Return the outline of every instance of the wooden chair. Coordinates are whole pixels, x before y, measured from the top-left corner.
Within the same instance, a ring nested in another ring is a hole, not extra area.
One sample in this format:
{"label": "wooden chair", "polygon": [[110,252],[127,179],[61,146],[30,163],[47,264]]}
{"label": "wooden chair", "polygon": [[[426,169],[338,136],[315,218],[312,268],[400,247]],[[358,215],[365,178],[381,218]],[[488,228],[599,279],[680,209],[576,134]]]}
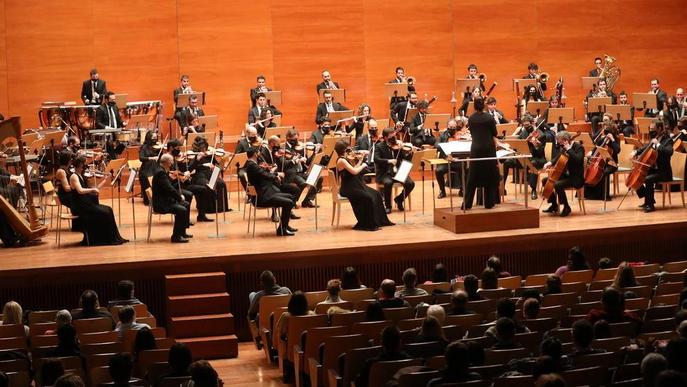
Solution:
{"label": "wooden chair", "polygon": [[470,338],[475,338],[484,336],[485,332],[491,327],[494,326],[494,322],[492,322],[484,324],[476,325],[467,328],[467,337]]}
{"label": "wooden chair", "polygon": [[624,351],[609,351],[611,352],[598,353],[578,356],[574,357],[574,364],[575,368],[585,368],[597,366],[601,366],[607,368],[615,368],[622,363],[624,356]]}
{"label": "wooden chair", "polygon": [[549,294],[544,296],[542,300],[542,306],[553,306],[560,305],[568,307],[577,303],[578,299],[578,295],[575,293],[561,293],[557,294]]}
{"label": "wooden chair", "polygon": [[534,319],[525,319],[520,322],[533,332],[546,332],[554,328],[558,325],[558,321],[553,318],[538,318]]}
{"label": "wooden chair", "polygon": [[503,298],[508,298],[512,297],[513,293],[512,289],[506,288],[501,289],[479,289],[478,294],[487,299],[491,299],[496,300]]}
{"label": "wooden chair", "polygon": [[109,371],[109,365],[107,366],[102,366],[91,368],[88,371],[89,378],[91,386],[100,386],[103,384],[108,383],[113,381]]}
{"label": "wooden chair", "polygon": [[157,321],[155,317],[156,316],[150,315],[149,316],[141,317],[136,317],[136,321],[137,323],[146,324],[153,328],[157,327]]}
{"label": "wooden chair", "polygon": [[30,360],[26,359],[16,359],[12,360],[8,360],[0,361],[0,371],[5,373],[12,372],[29,372],[31,368]]}
{"label": "wooden chair", "polygon": [[[135,315],[138,318],[148,317],[150,314],[146,304],[140,303],[142,304],[137,304],[129,305],[134,309]],[[109,311],[113,318],[115,322],[119,322],[119,310],[123,308],[124,306],[117,305],[112,307]]]}
{"label": "wooden chair", "polygon": [[387,320],[393,321],[394,323],[400,320],[414,318],[414,311],[412,308],[404,307],[399,308],[384,308],[383,310],[386,321]]}
{"label": "wooden chair", "polygon": [[304,294],[308,302],[308,305],[310,310],[314,310],[315,306],[319,303],[325,300],[327,296],[327,291],[316,291],[312,292],[304,292]]}
{"label": "wooden chair", "polygon": [[662,206],[665,207],[665,198],[668,193],[668,200],[670,205],[672,206],[672,195],[671,190],[673,186],[677,186],[679,188],[683,204],[683,208],[686,207],[685,202],[685,183],[684,179],[685,173],[685,164],[687,161],[687,154],[680,152],[674,152],[670,160],[672,170],[673,174],[672,181],[666,182],[661,182],[662,192]]}
{"label": "wooden chair", "polygon": [[84,344],[80,346],[81,352],[85,355],[97,354],[112,353],[117,353],[122,352],[123,347],[122,342],[115,341],[117,342],[96,343],[88,344]]}
{"label": "wooden chair", "polygon": [[437,341],[431,342],[409,343],[403,346],[403,351],[407,353],[411,358],[427,358],[444,354],[445,350],[445,345]]}
{"label": "wooden chair", "polygon": [[418,304],[422,303],[431,304],[434,302],[434,295],[430,294],[426,295],[416,296],[407,296],[403,297],[404,300],[409,303],[412,308],[415,308]]}
{"label": "wooden chair", "polygon": [[485,350],[485,365],[503,364],[507,363],[513,359],[525,357],[529,355],[529,351],[525,348],[519,348],[515,349],[491,350]]}
{"label": "wooden chair", "polygon": [[622,348],[627,346],[630,344],[630,340],[629,336],[619,336],[603,339],[594,339],[590,347],[594,348],[603,349],[609,352],[613,352],[618,351]]}
{"label": "wooden chair", "polygon": [[651,302],[651,306],[662,305],[676,305],[679,301],[679,294],[666,294],[662,295],[654,295]]}
{"label": "wooden chair", "polygon": [[354,323],[363,322],[365,321],[365,311],[357,311],[353,312],[332,314],[330,317],[331,322],[331,326],[346,326],[350,328]]}
{"label": "wooden chair", "polygon": [[57,326],[55,322],[41,322],[39,323],[31,323],[29,327],[30,328],[29,332],[30,336],[44,335],[46,331],[51,330],[56,332]]}
{"label": "wooden chair", "polygon": [[[133,352],[133,346],[137,332],[139,332],[135,330],[129,330],[124,332],[124,336],[122,340],[123,345],[122,350],[126,352]],[[150,330],[153,335],[156,339],[161,338],[166,338],[166,329],[163,327],[152,327]]]}
{"label": "wooden chair", "polygon": [[331,191],[332,199],[332,219],[331,224],[333,227],[336,218],[336,226],[338,229],[340,222],[341,208],[341,204],[349,202],[348,198],[341,195],[339,190],[340,188],[337,174],[332,171],[329,171],[329,179]]}
{"label": "wooden chair", "polygon": [[579,303],[571,305],[570,310],[570,315],[585,315],[593,309],[603,309],[603,304],[599,301],[594,301],[592,302],[587,302]]}
{"label": "wooden chair", "polygon": [[[247,182],[246,189],[246,195],[251,198],[246,206],[250,205],[250,208],[248,208],[248,212],[247,233],[251,233],[251,221],[252,223],[252,237],[255,237],[255,228],[258,208],[263,209],[269,210],[275,208],[270,206],[262,206],[258,205],[258,195],[256,190],[254,186]],[[275,229],[278,228],[279,223],[274,223]],[[279,212],[280,208],[276,208],[275,211]]]}
{"label": "wooden chair", "polygon": [[115,342],[119,340],[118,332],[112,331],[103,331],[105,332],[100,332],[82,333],[78,334],[78,337],[80,344],[91,344],[100,343]]}
{"label": "wooden chair", "polygon": [[324,327],[328,326],[327,315],[306,315],[304,316],[290,316],[287,321],[286,332],[286,340],[279,340],[278,351],[279,368],[282,372],[284,369],[284,360],[287,359],[292,363],[294,363],[294,349],[300,342],[301,336],[303,332],[317,327]]}
{"label": "wooden chair", "polygon": [[[168,362],[157,362],[152,364],[148,367],[145,379],[151,382],[152,386],[159,386],[163,376],[170,374],[172,371],[172,369]],[[179,387],[179,383],[177,385],[172,387]]]}
{"label": "wooden chair", "polygon": [[89,333],[96,332],[111,331],[113,328],[113,320],[108,317],[98,317],[100,318],[95,318],[74,320],[72,324],[73,324],[76,330],[77,334]]}
{"label": "wooden chair", "polygon": [[25,337],[25,329],[23,324],[11,324],[9,325],[0,325],[0,338],[6,338]]}
{"label": "wooden chair", "polygon": [[564,293],[575,293],[579,295],[583,294],[587,291],[588,283],[584,282],[570,282],[568,283],[562,283],[561,287],[561,291]]}
{"label": "wooden chair", "polygon": [[112,357],[116,355],[115,353],[106,353],[102,354],[93,354],[85,356],[86,369],[91,369],[97,367],[104,367],[109,366],[109,362]]}
{"label": "wooden chair", "polygon": [[680,282],[665,282],[663,283],[659,283],[656,288],[655,295],[659,296],[669,294],[676,294],[681,292],[684,287],[684,284]]}
{"label": "wooden chair", "polygon": [[532,387],[534,382],[532,375],[525,375],[523,376],[516,376],[498,377],[494,380],[493,387]]}
{"label": "wooden chair", "polygon": [[429,294],[434,294],[436,291],[442,293],[451,293],[451,284],[448,282],[441,282],[439,283],[430,283],[418,284],[416,287],[425,290]]}
{"label": "wooden chair", "polygon": [[500,288],[504,288],[513,290],[518,289],[521,285],[522,281],[522,277],[520,276],[512,276],[508,277],[498,278],[498,285]]}
{"label": "wooden chair", "polygon": [[567,311],[566,307],[561,305],[556,305],[558,306],[541,307],[538,315],[539,318],[552,318],[559,321],[566,315],[567,315]]}
{"label": "wooden chair", "polygon": [[311,385],[313,387],[323,385],[328,385],[328,378],[326,378],[328,371],[337,369],[339,356],[354,348],[362,348],[369,345],[369,338],[364,335],[342,335],[328,337],[324,339],[322,350],[313,357],[307,359]]}
{"label": "wooden chair", "polygon": [[647,320],[658,319],[665,318],[674,317],[678,309],[678,305],[663,305],[659,306],[653,306],[646,309],[644,319]]}
{"label": "wooden chair", "polygon": [[445,325],[452,325],[459,326],[464,328],[468,328],[477,325],[481,323],[483,318],[481,314],[469,314],[465,315],[450,315],[446,316]]}
{"label": "wooden chair", "polygon": [[170,337],[166,337],[162,338],[156,338],[155,340],[157,349],[170,349],[176,342],[174,338]]}
{"label": "wooden chair", "polygon": [[401,375],[398,381],[398,387],[405,387],[426,386],[429,381],[439,376],[439,372],[435,370],[431,371],[415,372],[408,373]]}
{"label": "wooden chair", "polygon": [[360,373],[364,366],[367,359],[378,356],[381,351],[381,346],[373,346],[375,347],[356,348],[348,350],[343,356],[343,369],[337,367],[337,369],[328,369],[327,373],[328,380],[327,387],[350,386],[351,384]]}
{"label": "wooden chair", "polygon": [[320,346],[328,337],[344,335],[348,332],[348,327],[342,326],[336,326],[334,327],[320,327],[310,328],[302,333],[300,342],[295,345],[293,349],[294,351],[293,355],[296,386],[300,387],[304,385],[304,381],[301,375],[309,379],[309,368],[307,362],[309,358],[318,358],[318,354]]}
{"label": "wooden chair", "polygon": [[149,369],[153,363],[167,362],[168,358],[169,350],[165,349],[157,349],[153,350],[145,350],[140,352],[138,356],[138,361],[135,367],[134,375],[141,377],[145,375],[145,371]]}
{"label": "wooden chair", "polygon": [[569,328],[555,328],[551,330],[548,333],[550,337],[554,337],[556,338],[563,343],[567,343],[572,342],[572,330]]}
{"label": "wooden chair", "polygon": [[58,345],[58,339],[56,335],[36,335],[30,337],[30,343],[32,348],[43,347],[53,347]]}
{"label": "wooden chair", "polygon": [[[58,196],[55,196],[54,199],[58,209],[57,218],[56,239],[56,243],[58,250],[61,245],[61,236],[62,230],[61,228],[62,220],[66,220],[69,224],[80,217],[73,215],[66,206],[63,206],[60,201]],[[81,231],[83,232],[86,240],[86,244],[90,246],[88,233],[86,229]],[[66,213],[63,213],[63,208],[67,208]]]}
{"label": "wooden chair", "polygon": [[8,378],[9,384],[10,387],[31,386],[31,377],[29,372],[11,372],[6,374]]}
{"label": "wooden chair", "polygon": [[603,292],[603,290],[590,290],[586,292],[585,292],[580,295],[580,302],[582,303],[595,302],[600,302]]}
{"label": "wooden chair", "polygon": [[668,341],[679,336],[675,330],[668,330],[670,331],[656,332],[652,332],[642,333],[636,337],[637,341],[646,342],[657,340],[666,340]]}
{"label": "wooden chair", "polygon": [[330,308],[335,306],[345,310],[353,310],[354,307],[352,303],[348,301],[342,301],[344,302],[332,303],[321,303],[316,305],[314,310],[316,314],[327,314],[327,313]]}
{"label": "wooden chair", "polygon": [[405,319],[397,321],[396,324],[398,326],[399,330],[404,331],[415,329],[421,327],[424,320],[424,318],[412,318],[410,319]]}
{"label": "wooden chair", "polygon": [[546,284],[546,279],[548,278],[549,274],[531,274],[533,275],[528,275],[525,280],[525,286],[545,286]]}
{"label": "wooden chair", "polygon": [[607,369],[604,367],[590,367],[588,368],[582,368],[566,371],[564,371],[561,375],[569,386],[579,386],[586,385],[592,387],[604,385],[606,380]]}
{"label": "wooden chair", "polygon": [[48,310],[46,311],[31,311],[28,317],[29,325],[39,323],[45,323],[54,322],[58,311],[56,310]]}
{"label": "wooden chair", "polygon": [[625,304],[625,309],[630,310],[644,312],[649,306],[650,298],[646,297],[640,298],[632,298],[626,299]]}
{"label": "wooden chair", "polygon": [[636,277],[637,276],[644,276],[657,273],[661,269],[661,265],[657,263],[653,263],[651,264],[647,264],[635,266],[632,266],[632,269]]}
{"label": "wooden chair", "polygon": [[594,276],[593,281],[593,282],[600,281],[604,281],[613,280],[617,271],[617,266],[616,268],[600,269],[597,270]]}
{"label": "wooden chair", "polygon": [[22,337],[10,337],[0,338],[0,351],[16,350],[17,351],[28,351],[27,339],[22,332]]}
{"label": "wooden chair", "polygon": [[594,276],[594,271],[590,269],[586,269],[588,270],[569,271],[565,273],[562,277],[562,283],[580,282],[587,283],[591,283]]}
{"label": "wooden chair", "polygon": [[[272,337],[272,332],[274,328],[270,319],[270,317],[277,308],[286,307],[292,295],[288,294],[286,295],[274,295],[264,296],[259,299],[257,322],[257,332],[260,337],[267,360],[271,363]],[[254,326],[252,321],[249,325]]]}
{"label": "wooden chair", "polygon": [[369,387],[384,387],[387,381],[391,380],[396,372],[402,368],[413,366],[418,366],[422,364],[422,359],[403,359],[405,360],[381,361],[372,364],[369,375],[368,384]]}
{"label": "wooden chair", "polygon": [[364,300],[373,298],[374,290],[373,288],[362,288],[358,289],[342,289],[340,293],[340,297],[344,300],[351,302],[355,304],[356,302]]}
{"label": "wooden chair", "polygon": [[379,345],[381,341],[381,331],[392,322],[388,321],[376,321],[374,322],[362,322],[354,323],[350,330],[351,334],[360,334],[365,335],[372,340],[375,345]]}
{"label": "wooden chair", "polygon": [[514,297],[523,297],[528,291],[533,290],[538,291],[536,292],[542,293],[545,289],[546,285],[535,285],[533,286],[522,286],[518,288],[514,289]]}
{"label": "wooden chair", "polygon": [[468,301],[466,308],[476,313],[481,314],[485,316],[496,309],[496,305],[498,300],[494,299],[485,299],[487,300],[473,301]]}
{"label": "wooden chair", "polygon": [[683,260],[685,261],[679,261],[663,263],[662,270],[669,273],[684,272],[687,268],[687,260]]}
{"label": "wooden chair", "polygon": [[465,336],[466,328],[464,327],[453,325],[447,325],[442,327],[444,332],[444,334],[448,340],[452,342],[461,339]]}
{"label": "wooden chair", "polygon": [[658,332],[674,330],[676,328],[675,323],[675,318],[670,316],[669,318],[646,320],[642,326],[641,331],[642,333],[653,332]]}
{"label": "wooden chair", "polygon": [[640,276],[636,276],[635,279],[639,287],[640,286],[648,286],[652,288],[656,286],[658,284],[659,276],[655,274],[650,274],[652,275]]}
{"label": "wooden chair", "polygon": [[590,285],[589,290],[590,291],[604,290],[605,288],[610,286],[614,283],[612,279],[608,280],[601,280],[597,281],[597,280],[593,281]]}
{"label": "wooden chair", "polygon": [[685,272],[664,272],[660,274],[660,282],[682,282],[685,276]]}

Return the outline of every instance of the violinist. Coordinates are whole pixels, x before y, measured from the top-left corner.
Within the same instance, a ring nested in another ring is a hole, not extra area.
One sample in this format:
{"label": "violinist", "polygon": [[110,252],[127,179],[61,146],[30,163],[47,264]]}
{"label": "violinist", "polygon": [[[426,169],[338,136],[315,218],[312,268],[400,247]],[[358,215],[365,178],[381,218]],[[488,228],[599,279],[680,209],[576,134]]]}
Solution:
{"label": "violinist", "polygon": [[[452,155],[446,155],[443,150],[438,144],[453,141],[461,140],[461,133],[464,129],[465,123],[461,120],[450,119],[447,124],[447,128],[440,136],[437,146],[440,158],[445,159],[451,163],[451,179],[452,188],[460,188],[459,196],[463,196],[463,185],[458,172],[460,168],[459,162],[454,162]],[[440,191],[437,199],[446,198],[446,176],[449,171],[449,165],[445,164],[436,165],[435,171],[435,175]]]}
{"label": "violinist", "polygon": [[274,115],[271,109],[264,109],[261,113],[258,121],[257,121],[252,125],[257,129],[258,137],[265,137],[266,128],[272,128],[277,126],[273,119]]}
{"label": "violinist", "polygon": [[377,120],[371,119],[368,122],[368,133],[357,138],[355,144],[355,151],[367,151],[368,153],[366,160],[368,173],[374,173],[375,170],[374,165],[374,156],[376,147],[381,138],[379,131]]}
{"label": "violinist", "polygon": [[[482,158],[495,157],[496,153],[497,133],[496,124],[492,116],[485,112],[485,102],[483,98],[478,98],[473,101],[476,112],[469,117],[468,125],[472,139],[470,154],[470,158]],[[499,180],[500,179],[496,160],[471,161],[468,177],[463,206],[466,209],[471,209],[473,202],[476,187],[483,187],[485,192],[484,199],[484,205],[486,209],[493,208],[499,198],[498,192]]]}
{"label": "violinist", "polygon": [[[247,151],[249,148],[254,147],[258,148],[262,145],[262,140],[257,134],[257,129],[253,126],[248,126],[245,131],[245,136],[239,140],[235,149],[236,154],[248,152]],[[242,185],[245,191],[246,187],[245,172],[245,168],[242,167],[238,169],[237,174]]]}
{"label": "violinist", "polygon": [[115,92],[108,91],[106,95],[106,100],[96,111],[96,129],[117,128],[123,128],[124,126],[117,106],[115,102]]}
{"label": "violinist", "polygon": [[270,105],[265,94],[262,92],[258,93],[255,105],[249,110],[247,119],[249,124],[258,121],[264,110],[271,110],[274,115],[281,115],[280,111],[274,107]]}
{"label": "violinist", "polygon": [[[618,137],[618,131],[616,126],[612,119],[609,115],[604,115],[604,118],[600,125],[601,130],[592,133],[595,145],[606,149],[612,157],[612,160],[608,160],[603,163],[603,177],[600,183],[594,185],[586,184],[584,189],[585,199],[596,200],[611,200],[610,189],[610,176],[618,170],[618,158],[621,148],[621,144]],[[587,158],[600,157],[598,152],[591,151],[587,153]],[[592,164],[595,161],[590,158]]]}
{"label": "violinist", "polygon": [[214,187],[207,187],[214,169],[220,167],[219,159],[213,152],[209,152],[209,145],[206,139],[202,137],[196,137],[192,146],[193,151],[197,153],[195,159],[190,162],[188,168],[192,176],[187,189],[192,192],[197,199],[197,206],[198,210],[197,221],[202,222],[209,222],[213,220],[206,217],[206,213],[218,213],[229,211],[226,207],[228,202],[226,185],[222,178],[217,179]]}
{"label": "violinist", "polygon": [[[558,155],[549,162],[546,163],[543,168],[548,169],[557,164],[562,151],[569,157],[566,168],[561,177],[555,184],[555,191],[549,198],[550,207],[544,210],[545,213],[558,213],[561,204],[564,208],[560,213],[560,217],[566,217],[572,212],[568,202],[565,189],[570,187],[579,188],[584,185],[584,147],[580,144],[572,140],[570,133],[566,131],[561,131],[556,134],[556,146],[562,148]],[[545,185],[548,178],[542,180],[542,185]]]}
{"label": "violinist", "polygon": [[290,194],[282,192],[277,185],[283,177],[283,173],[277,173],[275,168],[267,170],[259,165],[258,158],[258,149],[251,147],[246,152],[248,159],[245,165],[248,181],[255,187],[257,194],[257,205],[267,207],[277,207],[281,208],[281,216],[279,225],[277,231],[277,236],[290,236],[295,235],[296,229],[289,226],[289,221],[291,217],[291,212],[295,205],[295,198]]}
{"label": "violinist", "polygon": [[139,179],[141,187],[141,192],[144,204],[149,206],[149,199],[145,193],[146,189],[150,187],[148,178],[154,176],[157,168],[157,162],[159,153],[160,153],[159,149],[155,149],[158,139],[156,131],[151,130],[145,133],[144,141],[139,150],[139,159],[142,163],[139,172]]}
{"label": "violinist", "polygon": [[338,102],[335,102],[331,92],[325,91],[323,94],[323,102],[319,103],[316,110],[316,124],[320,125],[328,115],[329,112],[332,112],[349,110],[348,108]]}
{"label": "violinist", "polygon": [[411,141],[414,146],[418,147],[422,147],[422,145],[427,145],[434,146],[436,139],[432,133],[432,129],[425,127],[426,117],[428,113],[429,105],[428,101],[422,100],[417,103],[418,114],[415,115],[410,126]]}
{"label": "violinist", "polygon": [[[518,139],[527,140],[530,153],[532,156],[530,159],[534,167],[541,169],[546,162],[545,150],[546,138],[544,133],[540,130],[535,128],[533,124],[534,119],[529,114],[525,114],[522,119],[522,125],[521,129],[518,133]],[[503,182],[507,181],[508,174],[510,169],[516,171],[522,168],[519,161],[512,159],[507,159],[504,163],[504,171]],[[537,173],[530,173],[527,178],[528,184],[532,192],[531,197],[533,201],[537,199],[536,187],[537,183]]]}
{"label": "violinist", "polygon": [[[323,179],[320,175],[316,184],[316,189],[305,184],[308,172],[308,168],[314,157],[314,152],[310,158],[306,157],[306,150],[304,146],[298,142],[298,132],[294,129],[287,130],[286,139],[285,151],[290,157],[285,154],[283,160],[280,160],[280,167],[283,166],[284,178],[284,182],[298,187],[298,191],[295,197],[296,199],[300,197],[302,191],[307,188],[309,190],[307,195],[301,204],[302,208],[315,208],[314,200],[317,190],[321,189]],[[326,157],[328,163],[330,158],[326,155],[323,159],[323,162]],[[322,125],[326,125],[326,121]]]}
{"label": "violinist", "polygon": [[189,99],[189,105],[183,108],[181,114],[181,121],[180,125],[182,129],[182,133],[186,136],[187,132],[194,132],[198,130],[198,122],[193,120],[205,115],[203,109],[199,107],[199,103],[197,95],[192,95]]}
{"label": "violinist", "polygon": [[654,191],[656,183],[672,181],[673,175],[670,160],[673,154],[673,139],[665,128],[663,122],[659,121],[654,121],[649,128],[649,133],[651,141],[640,148],[632,152],[632,157],[638,158],[649,148],[655,149],[658,153],[655,165],[651,166],[647,174],[643,185],[637,191],[638,198],[644,198],[644,202],[640,207],[646,212],[651,212],[655,211],[655,206]]}
{"label": "violinist", "polygon": [[257,84],[255,88],[250,89],[251,106],[255,108],[259,93],[264,93],[273,90],[266,86],[266,79],[264,75],[258,75],[256,79]]}
{"label": "violinist", "polygon": [[[394,128],[385,128],[382,133],[383,141],[378,144],[374,153],[374,159],[376,178],[378,184],[383,185],[383,189],[385,208],[387,214],[391,212],[392,208],[391,195],[394,182],[393,178],[397,172],[397,168],[403,159],[410,160],[413,154],[403,149],[403,145],[397,140]],[[399,195],[393,199],[400,211],[404,211],[404,199],[413,191],[415,184],[409,175],[403,185],[404,189]]]}
{"label": "violinist", "polygon": [[[187,161],[181,161],[181,144],[178,139],[172,139],[166,143],[166,153],[172,155],[173,159],[172,169],[169,174],[173,184],[174,184],[187,202],[191,203],[194,194],[190,190],[186,189],[189,185],[190,177],[190,173],[188,170],[188,165]],[[197,208],[200,199],[197,195],[196,198],[196,202]]]}
{"label": "violinist", "polygon": [[369,126],[369,121],[373,119],[371,115],[371,109],[369,105],[363,103],[358,106],[356,111],[356,115],[353,119],[353,122],[346,129],[347,133],[355,132],[354,133],[356,140],[362,135],[364,128],[365,122],[368,122],[368,128]]}
{"label": "violinist", "polygon": [[408,129],[409,123],[405,121],[410,109],[415,108],[418,101],[417,94],[414,92],[410,92],[407,100],[401,101],[397,103],[392,111],[391,118],[395,125],[396,129],[401,130],[405,132]]}
{"label": "violinist", "polygon": [[156,212],[161,213],[170,213],[174,215],[174,226],[171,238],[171,243],[187,243],[192,236],[186,232],[190,224],[190,203],[184,200],[182,195],[172,182],[169,174],[175,158],[170,154],[163,154],[160,160],[160,167],[155,174],[152,181],[153,199],[153,207]]}

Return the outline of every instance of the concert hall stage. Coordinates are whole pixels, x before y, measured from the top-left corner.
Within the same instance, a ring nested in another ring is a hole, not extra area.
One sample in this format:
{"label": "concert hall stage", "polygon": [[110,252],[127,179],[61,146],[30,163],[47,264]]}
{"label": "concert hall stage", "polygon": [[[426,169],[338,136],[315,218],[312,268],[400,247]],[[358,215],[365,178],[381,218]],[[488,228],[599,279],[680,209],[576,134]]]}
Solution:
{"label": "concert hall stage", "polygon": [[[95,288],[105,301],[113,296],[117,280],[128,278],[136,281],[138,294],[164,325],[165,305],[164,274],[210,271],[223,271],[227,273],[232,312],[240,318],[246,314],[248,293],[259,287],[259,272],[264,269],[274,270],[279,284],[306,291],[323,290],[328,279],[338,277],[345,266],[352,265],[358,269],[363,282],[369,286],[378,286],[380,280],[387,277],[399,280],[404,269],[409,266],[417,267],[421,279],[427,279],[436,262],[443,262],[455,274],[480,273],[489,254],[499,254],[507,271],[521,275],[554,270],[566,261],[567,248],[580,244],[594,266],[599,257],[608,256],[616,261],[624,259],[648,259],[659,262],[681,258],[687,244],[687,209],[681,208],[679,195],[673,195],[674,207],[646,214],[637,208],[637,197],[628,197],[620,211],[614,211],[620,198],[608,203],[609,212],[601,213],[602,202],[586,200],[587,215],[580,214],[575,200],[571,217],[563,218],[541,214],[540,228],[457,234],[433,225],[431,187],[427,181],[425,192],[425,210],[422,214],[421,183],[417,184],[412,200],[413,209],[407,212],[407,223],[403,224],[403,213],[394,210],[390,217],[398,225],[375,232],[353,231],[354,218],[350,206],[343,202],[340,228],[331,227],[331,193],[326,189],[319,194],[318,227],[315,231],[315,209],[300,209],[296,211],[302,218],[291,223],[300,230],[294,237],[277,237],[265,210],[259,210],[255,239],[246,233],[247,221],[237,209],[236,196],[232,195],[233,211],[220,218],[219,230],[226,236],[222,239],[211,238],[215,233],[215,223],[198,223],[188,231],[195,236],[188,244],[169,244],[172,226],[169,216],[153,216],[152,242],[145,242],[147,209],[137,200],[136,211],[138,241],[119,246],[83,247],[77,245],[81,234],[63,232],[62,248],[56,249],[53,231],[40,244],[23,248],[0,250],[1,298],[18,300],[26,309],[76,307],[79,294],[86,288]],[[119,230],[125,238],[133,239],[131,206],[122,202],[122,226]],[[449,199],[437,200],[437,207],[448,207]],[[245,319],[237,318],[237,328],[245,329]],[[458,206],[463,199],[454,195],[454,205]],[[539,200],[529,205],[539,206]],[[510,194],[506,200],[515,201]],[[516,189],[509,185],[509,193]]]}

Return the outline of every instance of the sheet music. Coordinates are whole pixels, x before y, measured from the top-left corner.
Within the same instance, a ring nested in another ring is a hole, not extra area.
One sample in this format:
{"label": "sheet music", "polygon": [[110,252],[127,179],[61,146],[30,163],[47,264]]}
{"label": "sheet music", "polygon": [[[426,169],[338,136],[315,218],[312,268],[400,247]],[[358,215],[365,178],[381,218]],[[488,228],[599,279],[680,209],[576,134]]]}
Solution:
{"label": "sheet music", "polygon": [[318,179],[320,175],[323,168],[323,166],[318,164],[316,164],[311,167],[311,169],[306,180],[306,184],[315,187]]}
{"label": "sheet music", "polygon": [[130,193],[133,191],[133,187],[136,179],[137,173],[138,172],[134,169],[130,169],[130,173],[126,184],[125,191],[125,192]]}
{"label": "sheet music", "polygon": [[451,141],[453,142],[440,143],[438,144],[441,149],[444,153],[444,154],[449,155],[453,153],[469,153],[472,145],[472,141]]}
{"label": "sheet music", "polygon": [[496,153],[496,157],[500,157],[498,158],[509,156],[514,154],[516,153],[512,150],[497,150]]}
{"label": "sheet music", "polygon": [[217,181],[217,179],[221,170],[221,168],[215,167],[213,170],[211,177],[208,183],[207,184],[208,187],[214,190],[215,185]]}
{"label": "sheet music", "polygon": [[410,161],[406,160],[402,160],[400,166],[399,166],[396,174],[393,178],[393,180],[403,183],[406,181],[412,169],[413,165]]}

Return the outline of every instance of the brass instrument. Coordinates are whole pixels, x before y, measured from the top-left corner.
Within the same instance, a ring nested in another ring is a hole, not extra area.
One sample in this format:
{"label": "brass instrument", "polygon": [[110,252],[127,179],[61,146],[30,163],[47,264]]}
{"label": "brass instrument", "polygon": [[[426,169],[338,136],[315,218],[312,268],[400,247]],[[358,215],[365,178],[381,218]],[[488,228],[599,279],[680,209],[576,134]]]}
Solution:
{"label": "brass instrument", "polygon": [[536,78],[537,82],[542,83],[547,83],[549,79],[549,74],[545,72],[543,72],[538,74],[537,74]]}
{"label": "brass instrument", "polygon": [[487,79],[487,75],[484,73],[480,73],[478,76],[478,80],[479,78],[480,83],[484,83]]}
{"label": "brass instrument", "polygon": [[621,69],[616,63],[616,58],[612,57],[607,54],[604,54],[603,66],[599,75],[600,78],[605,78],[608,90],[612,90],[614,86],[620,78],[621,73]]}
{"label": "brass instrument", "polygon": [[416,78],[412,76],[408,76],[405,78],[405,82],[409,85],[414,85]]}

